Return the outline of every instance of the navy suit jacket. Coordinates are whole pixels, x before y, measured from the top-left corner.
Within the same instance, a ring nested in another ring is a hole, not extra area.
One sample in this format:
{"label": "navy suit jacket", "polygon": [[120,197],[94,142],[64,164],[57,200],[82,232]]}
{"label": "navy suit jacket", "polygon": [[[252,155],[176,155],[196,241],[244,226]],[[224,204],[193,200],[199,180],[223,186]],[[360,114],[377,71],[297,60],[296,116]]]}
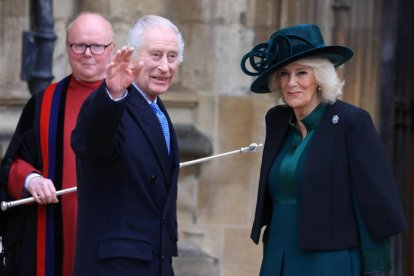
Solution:
{"label": "navy suit jacket", "polygon": [[[358,245],[357,227],[352,202],[352,194],[355,194],[360,205],[364,220],[371,235],[376,241],[380,241],[405,229],[406,223],[398,192],[390,166],[382,143],[376,131],[369,113],[362,109],[339,100],[332,105],[327,105],[326,109],[319,126],[308,146],[307,153],[304,160],[304,168],[299,197],[300,211],[299,215],[300,223],[299,235],[300,244],[303,249],[318,250],[333,250],[353,247]],[[255,217],[251,237],[256,244],[259,240],[261,228],[269,223],[273,211],[270,196],[266,187],[270,168],[282,145],[287,133],[290,119],[293,114],[292,108],[285,106],[276,106],[269,110],[266,116],[266,136],[262,159],[257,203]],[[339,118],[336,124],[333,119],[335,115]]]}
{"label": "navy suit jacket", "polygon": [[179,170],[179,152],[175,132],[167,112],[159,97],[157,103],[168,119],[171,136],[171,150],[169,156],[158,119],[145,98],[132,86],[128,88],[129,92],[127,97],[118,102],[112,101],[107,94],[105,82],[101,87],[90,95],[83,104],[76,127],[72,135],[72,145],[77,157],[78,204],[77,244],[75,262],[75,275],[172,275],[171,256],[177,256],[177,224],[176,213],[177,181]]}

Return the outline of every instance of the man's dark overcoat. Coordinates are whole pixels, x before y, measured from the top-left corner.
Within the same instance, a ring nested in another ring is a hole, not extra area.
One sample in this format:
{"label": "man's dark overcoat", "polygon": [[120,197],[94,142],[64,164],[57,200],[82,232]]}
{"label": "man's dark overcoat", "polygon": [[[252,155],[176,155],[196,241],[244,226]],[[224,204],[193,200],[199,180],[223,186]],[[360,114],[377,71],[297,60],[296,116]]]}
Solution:
{"label": "man's dark overcoat", "polygon": [[178,146],[173,126],[160,99],[157,99],[158,105],[167,116],[171,135],[171,150],[169,155],[158,119],[145,98],[132,86],[128,88],[129,92],[127,97],[117,102],[110,99],[104,83],[101,87],[90,95],[84,103],[78,118],[77,125],[72,135],[72,146],[77,156],[78,196],[77,244],[74,275],[172,275],[171,257],[177,255],[177,222],[176,215],[177,181],[179,169],[179,155]]}

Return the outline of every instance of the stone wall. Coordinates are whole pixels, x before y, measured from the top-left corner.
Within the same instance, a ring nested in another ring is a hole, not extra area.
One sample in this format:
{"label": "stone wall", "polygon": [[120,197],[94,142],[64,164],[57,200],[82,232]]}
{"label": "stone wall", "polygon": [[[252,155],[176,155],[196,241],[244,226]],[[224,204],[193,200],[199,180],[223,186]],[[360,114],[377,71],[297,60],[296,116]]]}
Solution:
{"label": "stone wall", "polygon": [[[272,94],[260,95],[250,93],[249,88],[252,78],[245,76],[240,69],[240,58],[255,44],[266,40],[277,28],[300,23],[316,23],[320,25],[328,44],[333,42],[350,44],[356,52],[356,58],[340,71],[348,79],[344,96],[349,101],[366,107],[375,117],[377,113],[378,53],[376,22],[380,13],[379,8],[381,1],[321,0],[147,0],[140,1],[127,0],[54,0],[55,31],[57,36],[55,47],[53,72],[56,81],[70,73],[65,51],[65,28],[71,17],[79,11],[90,10],[101,12],[113,23],[116,34],[115,41],[118,49],[123,45],[128,30],[139,16],[146,14],[157,14],[170,18],[182,30],[186,45],[183,62],[177,82],[170,91],[162,97],[170,111],[173,122],[182,129],[182,161],[239,149],[254,142],[264,143],[264,114],[276,101]],[[262,247],[254,245],[249,236],[255,208],[261,153],[260,149],[256,152],[232,155],[181,169],[178,203],[180,250],[181,257],[174,262],[179,275],[202,275],[245,276],[258,275],[262,254]],[[26,84],[19,79],[20,72],[21,32],[29,27],[29,0],[0,0],[0,144],[4,149],[17,121],[22,105],[29,96]],[[198,274],[194,274],[194,263],[199,263]],[[369,79],[369,86],[359,77],[364,76]]]}

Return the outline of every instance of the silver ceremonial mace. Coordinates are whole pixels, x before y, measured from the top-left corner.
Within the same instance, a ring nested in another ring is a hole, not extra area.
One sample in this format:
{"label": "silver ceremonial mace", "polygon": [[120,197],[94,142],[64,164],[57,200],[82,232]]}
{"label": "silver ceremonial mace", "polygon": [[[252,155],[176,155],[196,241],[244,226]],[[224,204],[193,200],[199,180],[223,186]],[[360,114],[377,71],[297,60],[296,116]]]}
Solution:
{"label": "silver ceremonial mace", "polygon": [[[185,162],[180,163],[180,168],[200,163],[214,159],[238,153],[253,152],[257,150],[258,148],[262,147],[262,144],[251,143],[248,147],[243,147],[237,150],[232,151],[211,156],[193,160]],[[1,203],[1,211],[5,211],[10,208],[24,204],[29,203],[35,202],[35,200],[32,196],[28,198],[26,198],[13,201],[7,201],[9,202],[3,201]],[[77,187],[73,187],[61,190],[55,192],[57,196],[77,191]]]}

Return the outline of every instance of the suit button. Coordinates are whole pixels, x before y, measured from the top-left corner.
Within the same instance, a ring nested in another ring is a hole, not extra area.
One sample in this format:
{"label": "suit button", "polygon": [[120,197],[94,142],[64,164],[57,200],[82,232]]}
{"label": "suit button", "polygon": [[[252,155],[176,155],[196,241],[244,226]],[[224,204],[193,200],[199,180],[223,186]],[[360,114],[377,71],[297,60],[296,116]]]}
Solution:
{"label": "suit button", "polygon": [[157,177],[158,176],[154,175],[151,177],[151,182],[154,184],[158,183],[157,182]]}
{"label": "suit button", "polygon": [[165,258],[164,254],[163,256],[162,254],[161,259],[164,260]]}
{"label": "suit button", "polygon": [[166,216],[163,216],[162,219],[164,222],[166,220]]}

